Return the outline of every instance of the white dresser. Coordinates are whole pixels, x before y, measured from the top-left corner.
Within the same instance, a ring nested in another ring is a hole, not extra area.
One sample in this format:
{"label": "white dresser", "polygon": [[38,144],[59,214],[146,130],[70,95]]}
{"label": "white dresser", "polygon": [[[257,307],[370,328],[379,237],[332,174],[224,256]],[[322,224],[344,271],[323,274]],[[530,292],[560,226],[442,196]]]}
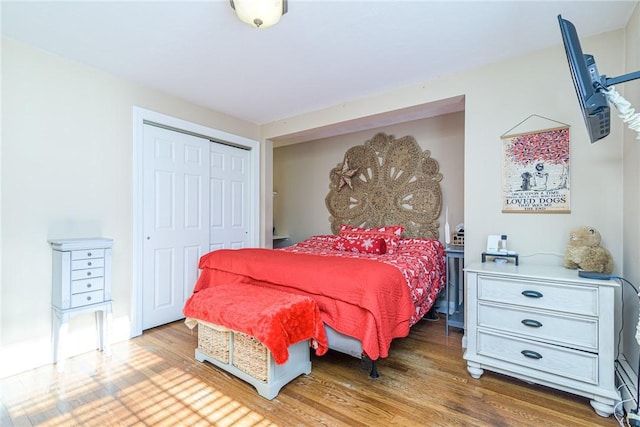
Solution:
{"label": "white dresser", "polygon": [[577,271],[553,266],[498,264],[489,262],[470,265],[465,269],[467,289],[466,302],[466,331],[467,347],[463,357],[467,360],[467,369],[473,378],[480,378],[485,369],[590,398],[592,406],[599,415],[606,417],[613,413],[614,406],[620,398],[614,382],[615,338],[614,322],[615,304],[615,291],[620,285],[614,280],[593,280],[580,278]]}
{"label": "white dresser", "polygon": [[67,328],[70,317],[81,314],[94,313],[96,322],[98,341],[97,346],[99,350],[109,350],[109,333],[112,310],[111,289],[111,248],[114,240],[103,238],[85,238],[83,239],[55,239],[49,240],[52,250],[52,306],[53,338],[53,362],[58,363],[63,342],[67,339]]}

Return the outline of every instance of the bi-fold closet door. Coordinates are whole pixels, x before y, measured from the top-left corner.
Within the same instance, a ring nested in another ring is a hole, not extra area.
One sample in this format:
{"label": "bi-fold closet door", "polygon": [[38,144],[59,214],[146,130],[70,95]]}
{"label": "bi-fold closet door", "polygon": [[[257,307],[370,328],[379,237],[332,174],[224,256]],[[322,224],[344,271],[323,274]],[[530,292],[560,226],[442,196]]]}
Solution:
{"label": "bi-fold closet door", "polygon": [[145,123],[144,128],[143,217],[144,225],[142,315],[142,329],[147,329],[183,318],[182,309],[186,300],[191,294],[198,275],[198,262],[201,256],[213,249],[246,247],[248,240],[248,178],[249,151],[215,142],[203,137]]}

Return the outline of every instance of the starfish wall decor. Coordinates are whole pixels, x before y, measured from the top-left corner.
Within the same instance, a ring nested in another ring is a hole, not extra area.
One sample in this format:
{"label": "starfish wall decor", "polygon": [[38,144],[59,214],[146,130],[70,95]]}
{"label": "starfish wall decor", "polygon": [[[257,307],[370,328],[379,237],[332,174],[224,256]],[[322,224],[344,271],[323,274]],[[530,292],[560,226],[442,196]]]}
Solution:
{"label": "starfish wall decor", "polygon": [[348,185],[350,189],[354,189],[353,188],[351,180],[356,173],[358,169],[349,169],[349,161],[347,156],[343,163],[342,169],[339,173],[340,179],[338,187],[338,191],[340,191],[344,185]]}

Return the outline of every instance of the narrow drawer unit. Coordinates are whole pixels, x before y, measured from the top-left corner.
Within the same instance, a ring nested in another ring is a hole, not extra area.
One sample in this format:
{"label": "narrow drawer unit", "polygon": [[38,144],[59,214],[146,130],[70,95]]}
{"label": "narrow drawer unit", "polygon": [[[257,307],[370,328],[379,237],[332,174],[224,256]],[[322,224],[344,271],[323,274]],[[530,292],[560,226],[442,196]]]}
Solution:
{"label": "narrow drawer unit", "polygon": [[105,238],[82,238],[78,239],[52,239],[48,241],[52,249],[52,335],[53,363],[64,360],[64,344],[70,335],[65,327],[73,316],[94,314],[97,333],[97,349],[110,353],[110,332],[112,320],[111,279],[112,251],[113,240]]}
{"label": "narrow drawer unit", "polygon": [[610,416],[620,398],[615,382],[615,293],[620,284],[613,280],[597,280],[578,277],[578,272],[559,266],[522,265],[478,263],[466,267],[465,341],[467,345],[464,356],[469,374],[477,380],[487,370],[587,397],[597,413],[604,417]]}
{"label": "narrow drawer unit", "polygon": [[53,249],[52,266],[53,277],[52,286],[52,305],[61,310],[74,309],[111,300],[111,248],[112,240],[99,238],[94,239],[62,239],[49,241]]}

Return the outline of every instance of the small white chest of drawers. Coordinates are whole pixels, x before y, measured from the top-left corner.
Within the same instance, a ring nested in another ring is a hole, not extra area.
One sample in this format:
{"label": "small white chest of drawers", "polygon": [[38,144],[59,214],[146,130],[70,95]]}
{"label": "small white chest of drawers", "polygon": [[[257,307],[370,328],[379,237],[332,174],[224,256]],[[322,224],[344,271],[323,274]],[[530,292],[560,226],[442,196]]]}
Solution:
{"label": "small white chest of drawers", "polygon": [[97,349],[108,351],[110,345],[108,339],[112,310],[111,289],[111,248],[114,240],[105,238],[83,238],[81,239],[53,239],[49,241],[52,248],[52,288],[53,360],[56,364],[60,357],[61,343],[67,339],[66,332],[69,320],[72,316],[80,314],[95,313],[98,339]]}
{"label": "small white chest of drawers", "polygon": [[612,280],[595,280],[580,278],[577,271],[558,266],[549,266],[478,263],[465,268],[467,289],[466,324],[467,348],[464,355],[469,373],[476,379],[482,375],[485,369],[590,398],[592,406],[599,415],[606,417],[611,415],[620,396],[615,385],[615,333],[614,329],[615,291],[620,285]]}

